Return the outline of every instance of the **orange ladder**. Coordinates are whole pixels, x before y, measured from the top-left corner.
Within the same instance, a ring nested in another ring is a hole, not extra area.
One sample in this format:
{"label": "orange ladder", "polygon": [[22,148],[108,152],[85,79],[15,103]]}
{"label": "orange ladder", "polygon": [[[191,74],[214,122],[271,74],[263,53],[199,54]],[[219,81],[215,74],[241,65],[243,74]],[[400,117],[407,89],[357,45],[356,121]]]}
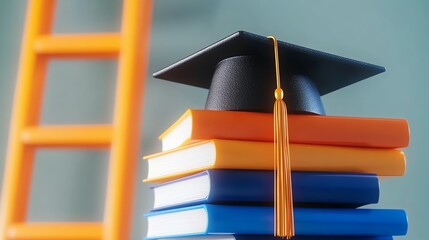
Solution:
{"label": "orange ladder", "polygon": [[[152,4],[151,0],[123,0],[121,33],[75,34],[52,34],[51,29],[55,4],[55,0],[29,0],[22,46],[11,124],[0,212],[0,239],[44,240],[81,239],[125,240],[129,238],[132,213],[132,204],[138,148],[141,101],[141,96],[145,86],[144,81],[146,74]],[[103,222],[44,223],[38,222],[27,222],[26,218],[35,152],[38,147],[63,148],[110,148],[110,157],[104,218]],[[40,114],[47,63],[52,58],[118,58],[118,72],[113,121],[112,125],[60,126],[47,126],[39,124]]]}

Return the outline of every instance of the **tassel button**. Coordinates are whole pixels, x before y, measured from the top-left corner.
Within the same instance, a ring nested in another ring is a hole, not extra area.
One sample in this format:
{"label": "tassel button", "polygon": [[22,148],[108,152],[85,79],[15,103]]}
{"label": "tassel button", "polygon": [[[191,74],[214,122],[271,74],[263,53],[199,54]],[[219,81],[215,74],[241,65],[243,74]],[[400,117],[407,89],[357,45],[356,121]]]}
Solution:
{"label": "tassel button", "polygon": [[283,99],[284,94],[282,89],[281,88],[277,88],[274,92],[275,98],[276,100],[280,100]]}

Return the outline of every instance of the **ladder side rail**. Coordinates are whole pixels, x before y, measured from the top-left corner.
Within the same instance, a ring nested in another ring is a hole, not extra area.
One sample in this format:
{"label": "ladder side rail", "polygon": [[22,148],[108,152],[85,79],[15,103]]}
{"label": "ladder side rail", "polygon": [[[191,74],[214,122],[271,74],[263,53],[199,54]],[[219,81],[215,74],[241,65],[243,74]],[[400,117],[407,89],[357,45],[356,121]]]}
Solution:
{"label": "ladder side rail", "polygon": [[55,4],[55,0],[30,0],[28,4],[25,26],[21,48],[19,67],[13,105],[5,167],[2,194],[2,199],[0,209],[0,239],[6,239],[7,231],[7,227],[11,224],[17,222],[25,221],[27,212],[29,194],[34,157],[35,152],[33,148],[24,146],[20,140],[20,133],[24,127],[36,125],[39,121],[45,75],[47,64],[46,58],[37,56],[34,50],[34,39],[41,34],[46,34],[50,32]]}
{"label": "ladder side rail", "polygon": [[120,53],[118,61],[118,70],[116,94],[113,125],[113,137],[108,174],[108,184],[106,196],[104,223],[104,231],[103,240],[109,240],[130,239],[129,232],[130,234],[132,215],[134,186],[138,155],[140,130],[140,118],[142,106],[142,94],[144,90],[148,63],[149,40],[152,6],[152,0],[123,0],[123,10],[121,36]]}

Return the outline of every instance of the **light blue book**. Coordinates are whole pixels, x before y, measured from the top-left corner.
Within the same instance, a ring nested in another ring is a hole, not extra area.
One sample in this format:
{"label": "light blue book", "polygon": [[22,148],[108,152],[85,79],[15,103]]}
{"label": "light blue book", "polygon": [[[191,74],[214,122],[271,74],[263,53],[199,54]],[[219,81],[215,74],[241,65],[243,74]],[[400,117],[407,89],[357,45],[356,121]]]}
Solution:
{"label": "light blue book", "polygon": [[[213,235],[211,236],[185,237],[181,238],[174,238],[177,240],[285,240],[284,238],[276,237],[269,235]],[[291,239],[296,240],[393,240],[393,236],[296,236]],[[166,239],[159,239],[162,240],[168,240]],[[171,238],[168,239],[172,240]]]}
{"label": "light blue book", "polygon": [[[240,206],[203,204],[189,207],[153,212],[146,214],[148,221],[148,232],[147,239],[155,239],[175,237],[185,237],[227,234],[272,235],[274,227],[273,207],[259,206]],[[378,209],[337,209],[315,208],[294,208],[295,224],[295,235],[345,236],[392,236],[405,235],[408,227],[406,213],[402,210]]]}

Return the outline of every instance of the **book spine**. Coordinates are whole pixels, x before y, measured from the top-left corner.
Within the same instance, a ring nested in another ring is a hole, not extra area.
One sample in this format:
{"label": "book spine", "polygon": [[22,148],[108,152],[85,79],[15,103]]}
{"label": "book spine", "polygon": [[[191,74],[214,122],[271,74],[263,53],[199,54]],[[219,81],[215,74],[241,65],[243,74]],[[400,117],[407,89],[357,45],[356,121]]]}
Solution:
{"label": "book spine", "polygon": [[[299,203],[307,203],[330,204],[337,203],[346,206],[361,206],[367,204],[377,203],[379,199],[379,187],[377,175],[367,174],[349,174],[325,173],[292,172],[292,178],[294,202]],[[269,203],[273,201],[274,190],[273,183],[273,172],[269,171],[224,170],[209,170],[208,173],[210,177],[211,187],[209,198],[205,202],[210,203],[237,202],[264,202]]]}
{"label": "book spine", "polygon": [[[178,240],[285,240],[285,238],[277,237],[272,236],[274,235],[240,235],[213,235],[193,237],[175,238]],[[318,235],[310,236],[294,236],[292,240],[393,240],[393,236],[320,236]]]}
{"label": "book spine", "polygon": [[[392,119],[327,116],[294,115],[292,114],[288,116],[289,126],[289,136],[292,143],[324,145],[347,146],[387,148],[400,148],[408,146],[409,142],[409,127],[406,119]],[[223,111],[192,110],[186,114],[191,114],[193,126],[190,140],[221,139],[263,141],[273,141],[273,118],[272,114],[245,112]]]}
{"label": "book spine", "polygon": [[[405,212],[401,210],[373,209],[327,209],[305,208],[294,208],[295,222],[295,230],[297,235],[336,235],[343,236],[347,235],[356,236],[376,236],[405,235],[407,231],[407,220]],[[235,206],[213,205],[203,205],[207,211],[209,222],[206,234],[231,232],[237,234],[273,234],[273,207],[267,207]]]}
{"label": "book spine", "polygon": [[[405,171],[405,156],[402,150],[345,147],[313,145],[297,144],[290,144],[291,162],[292,171],[329,172],[360,173],[366,173],[375,174],[381,176],[402,176]],[[273,143],[263,142],[242,141],[220,140],[212,140],[216,147],[216,164],[210,168],[219,169],[236,169],[259,170],[273,170]]]}

